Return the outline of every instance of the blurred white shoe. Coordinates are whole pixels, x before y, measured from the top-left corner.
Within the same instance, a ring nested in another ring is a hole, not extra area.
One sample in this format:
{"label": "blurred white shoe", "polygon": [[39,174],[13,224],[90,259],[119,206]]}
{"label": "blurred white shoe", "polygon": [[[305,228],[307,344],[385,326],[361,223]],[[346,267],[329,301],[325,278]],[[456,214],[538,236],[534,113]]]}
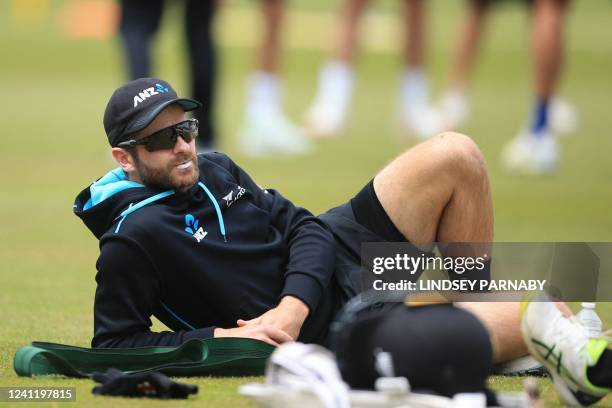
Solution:
{"label": "blurred white shoe", "polygon": [[442,122],[441,127],[444,127],[449,130],[455,130],[463,125],[469,116],[470,110],[470,102],[465,92],[453,89],[445,91],[437,105],[440,112],[440,118]]}
{"label": "blurred white shoe", "polygon": [[398,115],[398,123],[403,131],[421,140],[424,140],[435,135],[445,129],[442,122],[439,110],[430,105],[429,100],[429,85],[427,77],[421,69],[409,68],[404,71],[400,83],[400,93],[397,113]]}
{"label": "blurred white shoe", "polygon": [[403,131],[421,140],[424,140],[437,134],[447,129],[444,126],[439,111],[432,106],[424,105],[419,105],[417,106],[400,106],[398,118],[399,124]]}
{"label": "blurred white shoe", "polygon": [[244,154],[254,157],[284,156],[302,155],[310,152],[313,147],[309,140],[305,137],[303,129],[295,125],[287,119],[282,110],[282,89],[280,81],[277,75],[273,73],[260,71],[252,73],[248,81],[245,114],[245,122],[239,134],[238,145]]}
{"label": "blurred white shoe", "polygon": [[330,62],[320,70],[317,94],[313,103],[305,114],[305,127],[308,136],[315,138],[323,138],[335,136],[341,131],[345,124],[352,93],[353,85],[353,74],[351,68],[346,64],[338,62]]}
{"label": "blurred white shoe", "polygon": [[324,100],[318,100],[305,112],[305,129],[308,136],[316,139],[321,138],[325,138],[337,136],[344,126],[346,113],[344,109],[339,106]]}
{"label": "blurred white shoe", "polygon": [[557,165],[558,155],[558,147],[555,138],[548,132],[536,136],[527,131],[523,131],[504,146],[501,155],[502,163],[506,170],[512,173],[539,175],[549,174],[555,171]]}
{"label": "blurred white shoe", "polygon": [[249,114],[239,136],[239,148],[246,155],[253,157],[288,156],[304,155],[310,153],[313,149],[313,145],[306,137],[303,129],[293,124],[280,112],[267,112],[255,117]]}
{"label": "blurred white shoe", "polygon": [[578,112],[574,105],[562,99],[557,98],[553,98],[549,108],[549,122],[552,130],[559,135],[565,135],[577,132],[580,120]]}

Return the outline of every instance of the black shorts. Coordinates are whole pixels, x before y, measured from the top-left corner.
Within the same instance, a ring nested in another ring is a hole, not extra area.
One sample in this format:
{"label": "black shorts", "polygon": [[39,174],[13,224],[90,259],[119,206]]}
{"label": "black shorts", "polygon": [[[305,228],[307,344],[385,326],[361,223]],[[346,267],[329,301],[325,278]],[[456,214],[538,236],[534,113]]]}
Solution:
{"label": "black shorts", "polygon": [[361,244],[368,242],[408,242],[393,223],[385,211],[375,193],[372,180],[354,197],[346,203],[331,209],[318,217],[330,227],[336,242],[336,266],[335,274],[338,284],[342,289],[345,301],[357,295],[362,291],[361,276]]}

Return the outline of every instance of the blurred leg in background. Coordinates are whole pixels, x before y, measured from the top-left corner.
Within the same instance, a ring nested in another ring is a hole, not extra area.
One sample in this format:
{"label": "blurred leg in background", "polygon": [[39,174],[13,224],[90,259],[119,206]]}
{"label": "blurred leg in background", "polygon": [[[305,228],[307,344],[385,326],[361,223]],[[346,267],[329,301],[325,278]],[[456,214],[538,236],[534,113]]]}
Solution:
{"label": "blurred leg in background", "polygon": [[[575,132],[578,120],[576,110],[567,103],[554,97],[562,64],[564,18],[568,0],[533,0],[531,5],[532,9],[532,46],[534,77],[534,104],[531,122],[528,128],[521,131],[502,151],[502,163],[508,171],[517,173],[538,174],[548,174],[556,168],[558,152],[554,134]],[[464,124],[470,114],[469,89],[469,79],[483,34],[492,0],[471,0],[459,39],[450,76],[450,84],[441,97],[438,106],[442,127],[446,129],[458,129]]]}
{"label": "blurred leg in background", "polygon": [[[199,136],[197,140],[198,152],[209,150],[213,147],[215,141],[214,112],[214,91],[216,66],[215,49],[211,30],[216,7],[216,1],[185,0],[185,19],[186,41],[188,47],[191,95],[195,99],[203,103],[204,107],[193,115],[200,121]],[[151,59],[151,48],[153,39],[159,28],[164,6],[164,0],[121,0],[120,36],[124,47],[129,73],[131,79],[151,76],[153,71]]]}
{"label": "blurred leg in background", "polygon": [[212,28],[217,5],[214,0],[187,0],[185,8],[186,34],[186,40],[188,45],[190,62],[191,94],[193,98],[203,103],[203,108],[197,111],[193,116],[199,120],[199,135],[197,139],[197,146],[198,152],[210,150],[215,146],[216,129],[214,125],[215,107],[216,61],[216,52],[212,32]]}
{"label": "blurred leg in background", "polygon": [[449,85],[441,97],[439,104],[443,126],[449,129],[456,129],[462,126],[467,119],[470,111],[469,96],[469,78],[472,71],[484,30],[488,11],[491,5],[491,0],[469,0],[466,12],[453,58],[450,75]]}
{"label": "blurred leg in background", "polygon": [[286,116],[282,107],[282,90],[279,76],[281,52],[281,27],[285,14],[285,4],[283,0],[261,0],[264,28],[263,41],[259,51],[256,71],[251,74],[247,89],[244,123],[239,136],[239,146],[244,153],[250,156],[259,157],[274,155],[298,155],[310,152],[312,147],[309,141],[305,138],[303,130],[291,122]]}
{"label": "blurred leg in background", "polygon": [[403,41],[403,59],[404,70],[401,77],[399,101],[398,105],[399,123],[403,132],[422,140],[433,136],[444,130],[440,125],[438,112],[431,108],[430,103],[429,81],[424,70],[426,49],[426,2],[422,0],[404,0],[403,18],[405,37]]}
{"label": "blurred leg in background", "polygon": [[[354,85],[354,68],[359,42],[359,30],[364,13],[369,3],[369,0],[345,0],[339,19],[335,48],[330,59],[320,70],[317,91],[314,102],[306,113],[306,125],[309,137],[320,138],[338,135],[345,126]],[[432,136],[440,130],[431,126],[437,125],[432,116],[433,112],[429,107],[429,94],[427,77],[423,69],[425,50],[425,15],[424,0],[403,0],[402,20],[405,24],[405,35],[403,43],[404,69],[401,79],[398,112],[401,126],[409,133],[420,138]]]}
{"label": "blurred leg in background", "polygon": [[558,108],[553,108],[553,97],[558,84],[563,62],[563,46],[564,18],[567,7],[567,0],[534,0],[532,20],[532,45],[534,84],[534,94],[535,98],[530,125],[505,146],[502,152],[502,161],[507,170],[518,173],[541,174],[551,173],[556,169],[558,158],[558,149],[556,135],[559,131],[553,124],[553,115],[559,116]]}
{"label": "blurred leg in background", "polygon": [[151,42],[159,27],[164,5],[164,0],[121,0],[121,15],[119,31],[124,48],[126,59],[128,63],[129,74],[131,79],[143,77],[147,77],[151,75]]}
{"label": "blurred leg in background", "polygon": [[354,76],[354,65],[359,44],[358,38],[361,19],[370,0],[345,0],[340,13],[333,50],[330,58],[320,69],[316,96],[312,104],[307,111],[305,115],[306,128],[309,136],[316,138],[322,138],[339,135],[345,125],[353,90]]}

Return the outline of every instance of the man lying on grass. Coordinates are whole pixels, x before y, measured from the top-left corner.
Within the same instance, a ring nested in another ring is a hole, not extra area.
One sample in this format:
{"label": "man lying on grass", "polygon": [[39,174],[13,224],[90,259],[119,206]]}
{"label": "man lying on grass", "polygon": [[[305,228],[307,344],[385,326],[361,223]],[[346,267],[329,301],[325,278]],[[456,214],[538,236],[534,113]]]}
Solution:
{"label": "man lying on grass", "polygon": [[[186,118],[185,112],[201,107],[198,101],[180,98],[166,81],[144,77],[121,86],[110,98],[104,116],[104,125],[113,156],[119,166],[80,192],[73,209],[100,241],[100,255],[97,264],[93,347],[173,346],[192,338],[241,337],[258,339],[275,345],[292,340],[325,344],[333,317],[347,300],[361,292],[360,249],[363,242],[491,242],[493,238],[493,217],[489,180],[482,155],[472,140],[458,133],[442,133],[398,156],[349,201],[317,217],[290,202],[275,190],[262,188],[228,156],[215,152],[196,155],[197,120]],[[477,304],[464,305],[485,323],[496,345],[496,361],[506,361],[528,354],[520,333],[517,303]],[[150,332],[150,316],[155,316],[174,331],[158,333]]]}

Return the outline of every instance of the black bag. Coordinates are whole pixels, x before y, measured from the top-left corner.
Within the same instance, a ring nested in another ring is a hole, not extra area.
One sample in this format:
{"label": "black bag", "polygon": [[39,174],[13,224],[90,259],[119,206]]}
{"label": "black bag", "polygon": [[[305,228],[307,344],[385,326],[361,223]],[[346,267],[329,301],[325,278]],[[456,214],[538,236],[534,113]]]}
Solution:
{"label": "black bag", "polygon": [[337,357],[340,370],[344,380],[353,388],[364,389],[373,389],[377,378],[385,376],[407,377],[413,391],[429,392],[450,397],[457,393],[468,392],[486,392],[486,379],[491,374],[493,366],[493,351],[488,331],[476,316],[451,304],[441,304],[413,307],[406,306],[403,302],[379,303],[365,301],[366,297],[360,295],[348,303],[338,316],[331,329],[331,346]]}

